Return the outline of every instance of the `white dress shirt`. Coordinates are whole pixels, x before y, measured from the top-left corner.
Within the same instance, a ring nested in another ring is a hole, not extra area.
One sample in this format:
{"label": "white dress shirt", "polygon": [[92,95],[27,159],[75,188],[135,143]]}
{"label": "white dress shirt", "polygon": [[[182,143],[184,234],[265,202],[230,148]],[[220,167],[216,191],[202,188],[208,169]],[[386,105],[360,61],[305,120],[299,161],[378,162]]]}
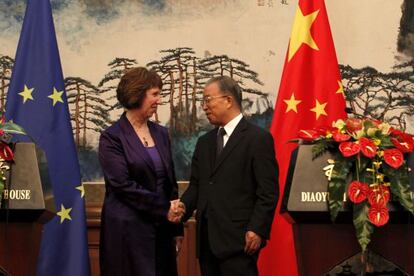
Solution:
{"label": "white dress shirt", "polygon": [[243,117],[242,113],[241,113],[238,115],[225,125],[224,128],[226,133],[223,137],[223,148],[224,148],[227,142],[234,130],[237,126],[240,121]]}

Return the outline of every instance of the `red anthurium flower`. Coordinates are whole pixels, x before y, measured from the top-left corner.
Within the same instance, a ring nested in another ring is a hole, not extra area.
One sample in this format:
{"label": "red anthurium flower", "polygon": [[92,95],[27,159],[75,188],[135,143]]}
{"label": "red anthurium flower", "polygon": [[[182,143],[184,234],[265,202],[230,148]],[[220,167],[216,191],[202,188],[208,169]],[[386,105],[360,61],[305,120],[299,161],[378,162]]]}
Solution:
{"label": "red anthurium flower", "polygon": [[414,140],[413,136],[409,135],[411,134],[403,133],[399,138],[404,142],[405,142],[412,146],[414,145]]}
{"label": "red anthurium flower", "polygon": [[356,143],[352,142],[343,142],[339,144],[339,149],[344,157],[349,157],[357,154],[360,150],[360,145]]}
{"label": "red anthurium flower", "polygon": [[404,159],[403,155],[401,151],[397,149],[388,149],[384,150],[384,159],[385,163],[392,167],[396,169],[400,167],[403,163]]}
{"label": "red anthurium flower", "polygon": [[377,206],[373,205],[375,206],[371,206],[368,211],[368,217],[371,222],[375,225],[378,226],[382,226],[386,224],[388,222],[389,218],[389,213],[387,208],[383,206]]}
{"label": "red anthurium flower", "polygon": [[395,135],[395,138],[391,138],[391,142],[393,143],[395,147],[405,153],[407,153],[413,151],[414,147],[414,140],[412,136],[408,134],[401,132],[397,135]]}
{"label": "red anthurium flower", "polygon": [[361,151],[365,157],[371,158],[375,157],[378,148],[377,147],[373,141],[365,137],[363,137],[359,139],[359,143],[361,147]]}
{"label": "red anthurium flower", "polygon": [[368,194],[368,202],[373,206],[381,206],[385,207],[389,201],[390,197],[390,192],[389,187],[383,185],[379,185],[374,188],[370,188]]}
{"label": "red anthurium flower", "polygon": [[4,135],[4,133],[5,133],[3,129],[0,129],[0,136]]}
{"label": "red anthurium flower", "polygon": [[13,160],[14,156],[13,152],[10,147],[6,144],[5,143],[1,143],[0,146],[0,158],[4,160],[9,161]]}
{"label": "red anthurium flower", "polygon": [[369,191],[369,186],[365,183],[363,183],[358,181],[354,181],[349,185],[348,190],[348,195],[350,200],[354,203],[359,203],[365,200]]}
{"label": "red anthurium flower", "polygon": [[350,118],[346,120],[346,129],[351,133],[353,133],[357,131],[362,129],[363,127],[362,120],[357,118]]}
{"label": "red anthurium flower", "polygon": [[333,134],[333,139],[337,142],[343,142],[348,141],[351,137],[350,135],[341,133],[337,131],[334,131]]}
{"label": "red anthurium flower", "polygon": [[321,136],[317,131],[313,130],[300,130],[298,134],[299,138],[304,140],[307,141],[312,141],[320,137]]}
{"label": "red anthurium flower", "polygon": [[404,132],[398,129],[396,129],[392,127],[390,129],[390,135],[395,136],[400,136],[403,132],[404,134]]}
{"label": "red anthurium flower", "polygon": [[323,126],[321,127],[317,127],[312,130],[316,131],[320,136],[326,136],[330,131],[331,133],[331,129],[332,128]]}

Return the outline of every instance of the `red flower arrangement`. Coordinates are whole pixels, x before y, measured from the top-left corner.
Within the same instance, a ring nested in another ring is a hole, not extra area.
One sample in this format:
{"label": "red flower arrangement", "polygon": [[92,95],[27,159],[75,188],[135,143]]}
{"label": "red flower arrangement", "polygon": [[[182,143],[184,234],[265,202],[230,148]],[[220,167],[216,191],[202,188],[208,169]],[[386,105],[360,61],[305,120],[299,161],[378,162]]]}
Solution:
{"label": "red flower arrangement", "polygon": [[6,171],[9,170],[9,165],[6,163],[10,163],[14,160],[14,155],[13,151],[11,147],[11,142],[12,134],[17,134],[26,135],[26,134],[23,128],[16,124],[11,121],[6,122],[5,117],[0,114],[0,201],[1,201],[3,194],[4,187],[6,179]]}
{"label": "red flower arrangement", "polygon": [[[329,209],[333,222],[343,205],[343,194],[347,192],[348,198],[353,205],[353,217],[357,238],[363,251],[365,251],[375,227],[379,227],[387,224],[389,217],[388,205],[391,198],[413,214],[414,214],[414,204],[411,198],[408,176],[409,171],[404,155],[413,151],[414,147],[414,140],[412,136],[400,130],[392,128],[389,124],[374,120],[354,118],[350,118],[344,121],[340,120],[334,122],[332,127],[328,127],[309,130],[301,130],[298,135],[301,139],[314,145],[312,149],[314,158],[318,157],[328,150],[335,160],[329,161],[335,165],[328,174]],[[351,183],[347,183],[351,177]]]}

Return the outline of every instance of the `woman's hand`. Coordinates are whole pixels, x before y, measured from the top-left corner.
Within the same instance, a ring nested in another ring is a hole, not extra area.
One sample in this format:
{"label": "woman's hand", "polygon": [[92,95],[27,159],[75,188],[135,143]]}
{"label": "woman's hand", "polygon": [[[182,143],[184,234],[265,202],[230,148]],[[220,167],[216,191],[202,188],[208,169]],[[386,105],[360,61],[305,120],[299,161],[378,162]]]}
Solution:
{"label": "woman's hand", "polygon": [[175,223],[180,223],[185,213],[185,207],[184,203],[180,202],[179,198],[175,200],[172,200],[170,203],[170,208],[167,214],[167,218],[170,222]]}

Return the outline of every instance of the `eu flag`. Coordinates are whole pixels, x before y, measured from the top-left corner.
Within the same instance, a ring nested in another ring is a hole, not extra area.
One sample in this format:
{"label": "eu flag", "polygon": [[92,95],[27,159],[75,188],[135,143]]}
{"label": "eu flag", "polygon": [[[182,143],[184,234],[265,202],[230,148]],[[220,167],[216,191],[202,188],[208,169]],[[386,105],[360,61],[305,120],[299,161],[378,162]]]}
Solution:
{"label": "eu flag", "polygon": [[50,180],[52,184],[56,206],[57,216],[46,225],[43,233],[38,263],[38,275],[56,276],[69,275],[90,275],[89,260],[87,248],[87,242],[84,197],[84,191],[81,181],[79,166],[70,121],[67,99],[65,94],[63,77],[55,33],[51,8],[49,0],[27,0],[27,7],[17,51],[10,85],[7,98],[6,111],[6,118],[12,120],[23,127],[26,131],[45,152],[48,163]]}

